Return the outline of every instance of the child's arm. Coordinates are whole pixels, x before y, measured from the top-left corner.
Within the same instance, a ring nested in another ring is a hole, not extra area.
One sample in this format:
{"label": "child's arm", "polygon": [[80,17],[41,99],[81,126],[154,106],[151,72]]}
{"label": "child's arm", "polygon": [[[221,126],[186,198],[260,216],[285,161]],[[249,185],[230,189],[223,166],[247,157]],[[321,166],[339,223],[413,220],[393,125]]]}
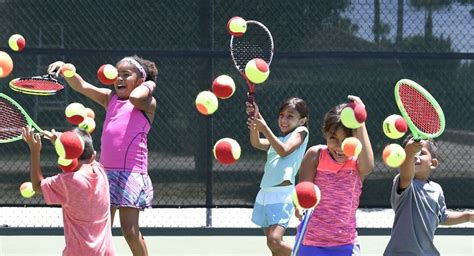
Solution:
{"label": "child's arm", "polygon": [[313,146],[308,149],[305,154],[301,163],[300,169],[299,172],[299,178],[298,183],[305,181],[314,182],[314,179],[316,174],[316,170],[319,163],[319,158],[321,147],[320,145],[316,145],[318,146]]}
{"label": "child's arm", "polygon": [[141,110],[142,110],[146,113],[152,118],[153,118],[155,112],[156,106],[156,101],[152,94],[156,86],[155,82],[151,81],[145,81],[134,89],[131,93],[129,97],[130,102],[136,107]]}
{"label": "child's arm", "polygon": [[[371,144],[366,127],[364,122],[361,127],[353,130],[353,136],[359,139],[362,145],[362,150],[358,157],[358,170],[361,176],[364,177],[369,174],[373,170],[375,165],[374,160],[373,150]],[[349,95],[348,99],[358,104],[361,104],[365,106],[361,99],[357,96]]]}
{"label": "child's arm", "polygon": [[446,220],[442,223],[440,224],[445,225],[454,225],[463,223],[468,222],[474,222],[474,212],[456,212],[450,211],[449,213],[448,211],[448,216]]}
{"label": "child's arm", "polygon": [[[70,86],[72,88],[76,91],[88,97],[105,108],[107,106],[112,90],[105,88],[99,88],[85,81],[80,75],[76,73],[75,75],[69,78],[64,77],[67,82]],[[48,69],[48,73],[59,73],[60,69],[65,63],[61,61],[57,61],[49,65]]]}
{"label": "child's arm", "polygon": [[405,147],[406,156],[405,160],[400,167],[400,174],[399,189],[404,189],[406,188],[410,185],[414,178],[415,172],[415,155],[421,150],[422,146],[421,142],[415,142],[412,137],[407,143]]}
{"label": "child's arm", "polygon": [[[250,133],[249,135],[251,144],[254,148],[265,151],[267,151],[270,145],[270,144],[267,139],[263,138],[260,138],[260,133],[256,128],[256,123],[255,118],[258,114],[261,118],[261,116],[257,111],[257,107],[247,102],[246,103],[246,112],[249,117],[247,121],[247,125],[249,129]],[[249,116],[251,112],[255,113],[255,117],[251,117]]]}
{"label": "child's arm", "polygon": [[42,172],[40,164],[40,155],[42,146],[41,142],[41,138],[39,134],[35,133],[33,129],[27,127],[23,128],[22,135],[23,139],[28,145],[30,150],[31,166],[31,170],[30,177],[33,187],[33,188],[36,193],[41,194],[41,189],[40,185],[43,178]]}

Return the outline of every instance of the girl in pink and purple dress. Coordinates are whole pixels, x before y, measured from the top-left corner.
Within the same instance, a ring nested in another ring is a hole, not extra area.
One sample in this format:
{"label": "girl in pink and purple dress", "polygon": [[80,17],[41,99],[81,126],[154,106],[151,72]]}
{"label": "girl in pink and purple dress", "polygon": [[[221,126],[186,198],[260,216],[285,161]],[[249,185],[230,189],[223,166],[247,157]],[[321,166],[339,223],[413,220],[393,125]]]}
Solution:
{"label": "girl in pink and purple dress", "polygon": [[[304,232],[299,226],[296,241],[302,236],[302,241],[299,246],[295,246],[294,255],[302,256],[317,255],[343,256],[360,255],[360,249],[357,241],[356,220],[356,214],[362,189],[363,180],[374,168],[373,152],[365,124],[356,129],[350,129],[343,126],[341,122],[341,111],[346,105],[345,103],[336,106],[326,113],[323,123],[323,133],[326,140],[326,145],[316,145],[308,149],[301,163],[299,182],[310,181],[317,185],[321,191],[321,199],[318,205],[313,211]],[[362,144],[362,150],[358,157],[346,157],[341,149],[341,145],[344,139],[352,136],[358,138]],[[363,104],[359,97],[348,95],[349,100]],[[301,219],[303,210],[297,209],[295,215]]]}
{"label": "girl in pink and purple dress", "polygon": [[[156,101],[152,94],[155,87],[156,78],[158,71],[154,63],[136,56],[122,58],[117,64],[118,76],[114,84],[114,90],[97,87],[83,80],[81,76],[77,74],[70,78],[64,77],[73,89],[95,101],[106,109],[106,115],[101,138],[101,149],[100,162],[106,170],[110,185],[110,198],[112,223],[117,209],[119,210],[120,222],[122,232],[131,250],[133,255],[148,255],[146,244],[139,230],[139,212],[151,206],[153,195],[153,188],[148,172],[148,159],[147,136],[154,118],[156,107]],[[60,69],[64,62],[59,61],[50,65],[48,69],[50,73],[55,72]]]}

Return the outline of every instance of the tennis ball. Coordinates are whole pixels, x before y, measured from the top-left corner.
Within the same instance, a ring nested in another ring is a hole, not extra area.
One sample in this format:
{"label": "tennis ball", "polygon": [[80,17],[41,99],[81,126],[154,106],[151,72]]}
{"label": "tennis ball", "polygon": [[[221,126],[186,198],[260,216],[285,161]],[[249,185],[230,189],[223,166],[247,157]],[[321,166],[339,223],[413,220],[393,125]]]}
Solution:
{"label": "tennis ball", "polygon": [[9,37],[8,44],[10,48],[14,51],[20,51],[24,49],[26,44],[26,42],[23,36],[19,34],[13,34],[13,35]]}
{"label": "tennis ball", "polygon": [[241,148],[237,141],[233,139],[229,138],[222,138],[216,142],[213,148],[213,153],[215,158],[219,163],[227,165],[235,163],[240,157],[241,153]]}
{"label": "tennis ball", "polygon": [[359,155],[362,149],[362,145],[359,139],[354,137],[347,137],[342,143],[341,147],[343,151],[344,154],[348,157],[355,157]]}
{"label": "tennis ball", "polygon": [[0,78],[3,78],[7,76],[12,72],[13,68],[13,61],[9,54],[5,53],[7,52],[0,51]]}
{"label": "tennis ball", "polygon": [[406,157],[406,155],[405,151],[400,145],[396,144],[389,144],[384,148],[383,153],[383,160],[387,166],[391,167],[392,168],[398,168],[404,161]]}
{"label": "tennis ball", "polygon": [[35,195],[35,190],[34,192],[33,186],[31,182],[25,182],[21,184],[19,190],[20,190],[20,194],[25,198],[30,198]]}
{"label": "tennis ball", "polygon": [[235,16],[230,19],[229,20],[227,24],[227,30],[229,34],[233,36],[238,37],[242,36],[246,31],[247,29],[247,25],[245,19],[242,19],[244,18],[237,16]]}
{"label": "tennis ball", "polygon": [[90,118],[91,117],[87,117],[77,126],[81,129],[86,131],[90,134],[94,131],[96,127],[96,123],[95,123],[94,119]]}
{"label": "tennis ball", "polygon": [[107,85],[113,85],[118,76],[118,72],[115,66],[114,66],[110,64],[105,64],[101,66],[100,66],[97,72],[97,75],[98,79],[102,84]]}
{"label": "tennis ball", "polygon": [[85,108],[86,117],[88,117],[94,119],[95,119],[95,112],[90,108]]}
{"label": "tennis ball", "polygon": [[56,152],[60,157],[68,159],[72,159],[77,158],[81,156],[84,150],[84,142],[80,136],[74,132],[71,131],[67,131],[59,135],[55,142],[55,148]]}
{"label": "tennis ball", "polygon": [[347,104],[347,106],[343,108],[340,115],[341,121],[344,126],[350,129],[355,129],[360,127],[365,121],[367,117],[367,113],[364,106],[360,104],[353,102]]}
{"label": "tennis ball", "polygon": [[214,79],[214,80],[212,84],[212,90],[217,97],[221,99],[227,99],[231,97],[234,94],[235,90],[235,85],[234,81],[230,76],[226,75],[221,75]]}
{"label": "tennis ball", "polygon": [[62,157],[59,157],[57,162],[60,169],[64,172],[72,172],[77,171],[78,164],[78,160],[77,158],[71,159],[66,159]]}
{"label": "tennis ball", "polygon": [[399,115],[394,114],[389,116],[383,121],[383,131],[386,136],[391,139],[398,139],[405,135],[408,129],[407,123],[403,117]]}
{"label": "tennis ball", "polygon": [[75,102],[77,103],[72,103],[67,106],[65,110],[65,115],[67,119],[71,124],[76,125],[80,124],[84,119],[85,117],[87,112],[84,106],[80,103]]}
{"label": "tennis ball", "polygon": [[74,65],[70,63],[67,63],[60,67],[60,72],[64,77],[69,78],[73,77],[76,73],[76,69]]}
{"label": "tennis ball", "polygon": [[297,184],[294,189],[292,193],[292,198],[294,205],[298,208],[308,209],[316,207],[319,203],[321,198],[321,193],[319,187],[313,183],[308,181],[304,181]]}
{"label": "tennis ball", "polygon": [[214,113],[218,108],[218,100],[215,94],[209,91],[201,91],[197,96],[195,102],[196,107],[199,112],[204,115],[210,115]]}
{"label": "tennis ball", "polygon": [[258,84],[263,83],[268,77],[270,72],[269,67],[269,66],[265,61],[265,60],[258,58],[257,58],[250,60],[246,65],[245,70],[245,74],[248,79],[253,83]]}

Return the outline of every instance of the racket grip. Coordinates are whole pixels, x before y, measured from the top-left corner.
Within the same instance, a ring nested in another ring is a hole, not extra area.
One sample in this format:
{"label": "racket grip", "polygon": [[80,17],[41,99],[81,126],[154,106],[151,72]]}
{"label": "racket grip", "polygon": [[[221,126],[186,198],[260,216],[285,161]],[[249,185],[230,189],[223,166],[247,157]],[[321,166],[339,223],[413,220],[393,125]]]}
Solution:
{"label": "racket grip", "polygon": [[[255,94],[254,92],[249,92],[247,96],[247,102],[251,104],[252,105],[253,105],[256,99]],[[248,117],[251,118],[249,117],[254,117],[255,115],[255,111],[251,111],[250,113],[249,111]]]}

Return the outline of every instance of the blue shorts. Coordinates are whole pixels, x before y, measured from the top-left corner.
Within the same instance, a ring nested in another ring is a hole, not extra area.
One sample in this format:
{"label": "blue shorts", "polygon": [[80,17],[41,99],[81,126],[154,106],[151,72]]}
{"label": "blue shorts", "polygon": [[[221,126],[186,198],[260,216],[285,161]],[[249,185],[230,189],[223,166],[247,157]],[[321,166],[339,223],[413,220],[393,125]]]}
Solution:
{"label": "blue shorts", "polygon": [[299,250],[296,256],[310,256],[314,255],[321,256],[360,256],[360,245],[358,244],[351,244],[339,246],[326,247],[308,246],[301,244],[299,248]]}
{"label": "blue shorts", "polygon": [[292,200],[292,193],[294,186],[277,186],[279,187],[264,188],[259,191],[257,195],[253,210],[252,217],[252,222],[261,227],[266,228],[272,225],[279,225],[285,228],[287,228],[289,222],[294,212],[294,208]]}

